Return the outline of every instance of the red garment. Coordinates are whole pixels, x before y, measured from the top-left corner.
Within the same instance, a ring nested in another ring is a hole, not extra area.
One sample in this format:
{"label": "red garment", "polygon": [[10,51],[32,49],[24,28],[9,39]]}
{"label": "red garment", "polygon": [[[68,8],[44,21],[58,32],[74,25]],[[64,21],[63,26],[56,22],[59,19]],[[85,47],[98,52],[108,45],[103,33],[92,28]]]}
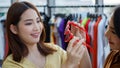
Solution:
{"label": "red garment", "polygon": [[99,16],[96,22],[93,27],[94,28],[93,31],[94,29],[93,35],[94,33],[93,38],[93,48],[94,52],[93,57],[93,68],[97,68],[97,37],[98,33],[97,35],[98,31],[98,25],[102,18],[100,17],[102,16]]}
{"label": "red garment", "polygon": [[88,25],[90,22],[91,21],[89,17],[87,21],[87,22],[84,27],[85,27],[86,31],[86,43],[90,45],[90,37],[88,33]]}
{"label": "red garment", "polygon": [[81,18],[79,21],[80,25],[82,22]]}
{"label": "red garment", "polygon": [[88,33],[88,26],[91,20],[90,19],[89,17],[88,20],[86,24],[85,23],[85,28]]}

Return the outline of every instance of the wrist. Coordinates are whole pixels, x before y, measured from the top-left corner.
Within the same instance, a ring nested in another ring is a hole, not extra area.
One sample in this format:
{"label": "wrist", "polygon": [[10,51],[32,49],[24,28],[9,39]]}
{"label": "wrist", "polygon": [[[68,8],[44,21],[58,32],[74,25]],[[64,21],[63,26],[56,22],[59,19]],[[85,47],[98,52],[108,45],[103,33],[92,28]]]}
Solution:
{"label": "wrist", "polygon": [[79,65],[71,63],[69,63],[71,62],[67,62],[61,67],[64,68],[77,68],[75,67]]}

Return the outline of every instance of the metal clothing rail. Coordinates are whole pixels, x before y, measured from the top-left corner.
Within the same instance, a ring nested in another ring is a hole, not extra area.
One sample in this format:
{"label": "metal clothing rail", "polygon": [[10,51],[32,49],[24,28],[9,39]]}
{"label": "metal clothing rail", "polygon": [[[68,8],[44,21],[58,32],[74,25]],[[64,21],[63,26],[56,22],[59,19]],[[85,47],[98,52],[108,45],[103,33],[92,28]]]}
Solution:
{"label": "metal clothing rail", "polygon": [[[36,5],[36,7],[43,7],[44,8],[44,12],[46,12],[46,9],[50,9],[48,10],[47,11],[48,15],[51,15],[51,9],[54,8],[81,8],[79,7],[88,8],[94,8],[98,9],[96,8],[106,7],[104,8],[109,7],[114,7],[118,5],[84,5],[72,6],[55,6],[43,5]],[[0,8],[9,8],[11,6],[0,6]]]}
{"label": "metal clothing rail", "polygon": [[[46,8],[44,7],[53,8],[71,8],[74,7],[72,8],[85,7],[114,7],[118,5],[85,5],[73,6],[54,6],[42,5],[36,5],[36,7],[42,7]],[[0,6],[0,8],[9,8],[11,6]]]}
{"label": "metal clothing rail", "polygon": [[0,6],[0,8],[9,8],[9,6]]}
{"label": "metal clothing rail", "polygon": [[51,9],[54,8],[95,8],[95,12],[97,12],[99,8],[105,8],[114,7],[118,5],[79,5],[77,6],[47,6],[49,9],[48,13],[49,12],[48,16],[49,14],[50,18],[52,13]]}
{"label": "metal clothing rail", "polygon": [[[37,7],[43,7],[44,9],[44,13],[45,11],[45,7],[46,9],[47,5],[34,5]],[[9,6],[0,6],[0,9],[7,8],[11,7]]]}
{"label": "metal clothing rail", "polygon": [[[34,5],[37,7],[47,7],[47,5]],[[0,8],[9,8],[11,6],[0,6]]]}
{"label": "metal clothing rail", "polygon": [[36,7],[43,7],[44,9],[44,13],[46,10],[47,5],[36,5]]}
{"label": "metal clothing rail", "polygon": [[92,7],[99,7],[97,8],[102,7],[114,7],[118,5],[80,5],[78,6],[47,6],[50,8],[72,8],[85,7],[89,7],[87,8]]}

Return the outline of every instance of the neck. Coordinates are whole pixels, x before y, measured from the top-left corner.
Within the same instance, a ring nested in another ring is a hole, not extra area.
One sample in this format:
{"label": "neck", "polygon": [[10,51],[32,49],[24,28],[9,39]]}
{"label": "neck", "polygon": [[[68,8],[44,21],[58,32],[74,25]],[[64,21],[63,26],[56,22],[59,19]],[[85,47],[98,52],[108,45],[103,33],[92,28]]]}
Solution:
{"label": "neck", "polygon": [[30,55],[31,54],[36,54],[34,53],[38,52],[37,44],[33,44],[35,45],[27,45],[27,47]]}

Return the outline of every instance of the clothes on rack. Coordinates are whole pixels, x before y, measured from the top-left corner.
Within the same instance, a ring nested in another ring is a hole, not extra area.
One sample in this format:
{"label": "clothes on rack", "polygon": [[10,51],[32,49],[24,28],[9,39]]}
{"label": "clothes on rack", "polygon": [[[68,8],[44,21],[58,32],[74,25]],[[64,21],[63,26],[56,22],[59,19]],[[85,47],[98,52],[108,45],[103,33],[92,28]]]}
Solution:
{"label": "clothes on rack", "polygon": [[[46,38],[45,42],[52,42],[59,45],[64,49],[66,50],[67,46],[68,43],[64,41],[65,36],[64,33],[66,25],[69,20],[72,21],[74,21],[81,24],[83,26],[84,26],[88,35],[85,36],[89,36],[86,39],[86,43],[92,47],[94,51],[95,52],[89,55],[91,55],[92,65],[93,63],[93,68],[102,68],[106,57],[108,54],[109,50],[109,46],[107,44],[107,40],[104,35],[106,23],[107,23],[107,17],[103,14],[91,14],[85,13],[71,14],[67,15],[63,14],[57,14],[53,16],[51,17],[53,18],[47,17],[44,13],[40,15],[43,16],[43,20],[46,30]],[[2,35],[4,35],[4,31],[3,26],[4,25],[0,25],[3,27],[0,30],[0,39],[1,37],[0,41],[1,46],[0,53],[1,51],[0,56],[1,56],[0,59],[3,59],[4,55],[6,55],[7,54],[8,46],[7,37]],[[2,31],[3,33],[1,33],[1,31],[2,29],[3,31]],[[89,49],[88,50],[90,53]],[[6,40],[3,40],[4,39]],[[4,53],[5,51],[5,54]]]}
{"label": "clothes on rack", "polygon": [[[105,53],[109,51],[109,47],[108,49],[109,46],[107,46],[108,51],[105,52],[106,47],[107,43],[108,43],[106,38],[104,34],[105,32],[105,26],[107,25],[105,25],[107,21],[107,16],[106,18],[105,14],[98,14],[88,13],[84,14],[86,13],[82,13],[77,15],[75,14],[76,15],[72,14],[71,14],[63,18],[61,16],[61,20],[59,20],[59,23],[52,22],[54,23],[52,24],[56,23],[54,24],[59,24],[56,29],[60,37],[59,38],[61,38],[61,47],[66,50],[67,46],[67,44],[68,43],[64,42],[64,37],[65,39],[64,33],[63,35],[66,25],[67,21],[70,20],[80,23],[83,27],[84,26],[88,35],[87,39],[86,37],[87,41],[86,39],[87,44],[88,44],[92,47],[94,52],[91,54],[91,58],[93,66],[93,68],[103,68],[104,63],[106,54],[108,53]],[[54,36],[54,39],[57,43],[57,39],[55,39],[59,37],[56,37]],[[90,53],[89,49],[88,50]],[[57,18],[56,20],[58,20]],[[78,17],[80,18],[77,18]]]}
{"label": "clothes on rack", "polygon": [[5,37],[4,32],[5,30],[4,25],[4,21],[3,20],[5,19],[6,15],[5,15],[1,17],[0,18],[0,60],[3,60],[5,51]]}
{"label": "clothes on rack", "polygon": [[[106,38],[104,34],[106,33],[104,33],[106,28],[105,27],[105,26],[107,19],[105,15],[102,15],[102,19],[99,23],[97,31],[98,30],[99,30],[97,36],[98,34],[97,39],[97,43],[98,41],[97,46],[98,46],[97,49],[98,47],[97,52],[97,58],[99,58],[97,64],[98,62],[98,64],[97,68],[103,68],[104,61],[103,63],[104,59],[105,61],[104,52],[104,48],[106,44],[107,46],[106,42],[107,42],[105,38]],[[104,26],[104,27],[103,28],[103,26]]]}
{"label": "clothes on rack", "polygon": [[47,16],[44,12],[40,12],[41,18],[42,16],[42,20],[43,22],[45,27],[46,37],[45,42],[48,42],[46,43],[50,42],[50,30],[51,32],[50,28],[50,24],[49,23],[50,17]]}

